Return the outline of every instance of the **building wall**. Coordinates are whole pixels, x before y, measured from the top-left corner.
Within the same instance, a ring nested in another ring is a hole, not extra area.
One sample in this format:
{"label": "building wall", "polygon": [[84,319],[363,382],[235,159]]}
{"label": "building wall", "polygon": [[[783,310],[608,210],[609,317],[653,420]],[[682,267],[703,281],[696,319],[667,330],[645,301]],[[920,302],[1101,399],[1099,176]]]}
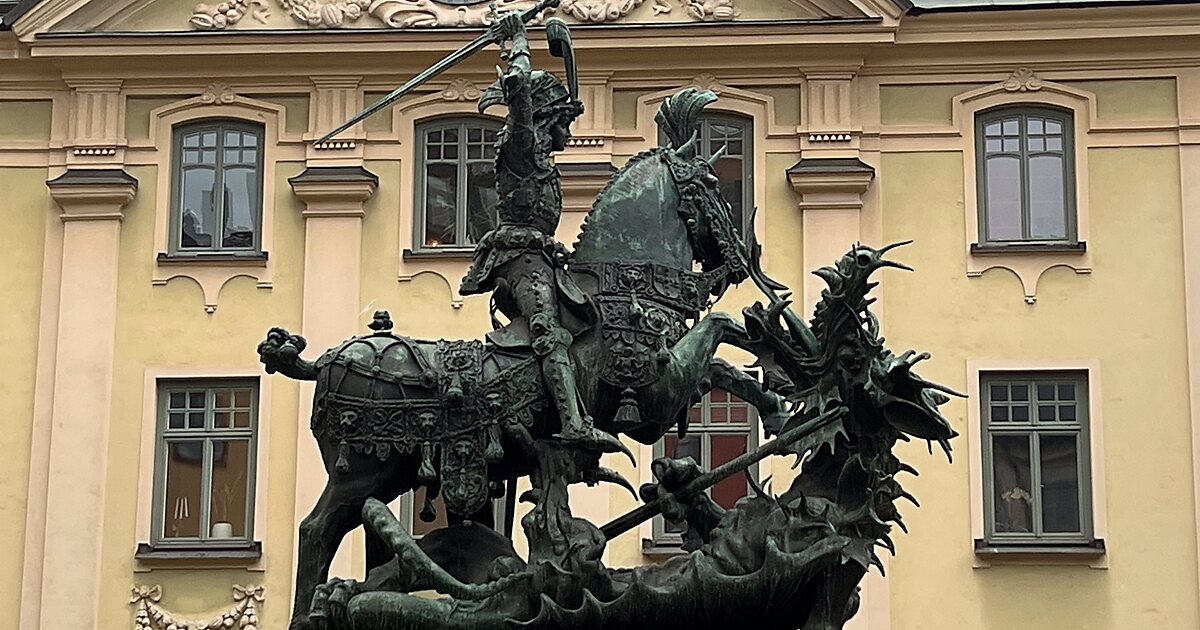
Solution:
{"label": "building wall", "polygon": [[[1200,193],[1194,182],[1200,127],[1200,81],[1182,37],[1199,29],[1180,9],[1150,7],[1091,12],[1106,38],[1078,38],[1071,10],[911,17],[825,31],[809,25],[762,26],[760,33],[678,28],[649,56],[644,33],[577,29],[588,115],[575,129],[584,142],[563,154],[559,163],[620,164],[656,141],[651,114],[662,97],[688,84],[712,87],[722,96],[715,108],[753,117],[756,225],[771,275],[795,288],[798,307],[811,308],[821,286],[807,274],[860,240],[870,245],[915,239],[896,254],[917,272],[885,272],[879,306],[889,347],[933,352],[922,374],[964,392],[977,388],[978,366],[1090,366],[1099,441],[1097,519],[1108,553],[1082,562],[1046,555],[1009,562],[983,560],[973,552],[980,502],[977,399],[953,401],[946,415],[959,433],[953,464],[913,443],[901,451],[923,474],[906,484],[924,507],[903,510],[911,534],[900,535],[886,580],[869,578],[855,629],[1200,627],[1195,460],[1197,343],[1196,268]],[[104,64],[77,61],[89,44],[3,40],[0,52],[32,47],[64,59],[59,67],[18,54],[0,55],[0,173],[6,229],[0,232],[1,346],[10,350],[9,377],[0,382],[0,414],[9,419],[0,447],[0,599],[0,627],[38,628],[42,552],[57,352],[63,223],[44,183],[70,168],[117,166],[140,182],[120,222],[110,410],[101,516],[78,527],[101,528],[96,614],[79,622],[107,630],[131,625],[130,585],[161,585],[165,609],[197,619],[229,607],[232,584],[264,585],[261,628],[283,627],[289,614],[296,526],[323,481],[306,420],[311,393],[291,380],[262,374],[254,349],[270,325],[311,334],[326,344],[363,332],[375,309],[390,309],[399,333],[426,338],[475,338],[489,329],[486,298],[460,298],[455,291],[467,260],[405,261],[412,230],[413,124],[422,118],[474,109],[464,92],[493,78],[490,61],[477,59],[365,125],[354,150],[321,153],[308,145],[322,131],[461,42],[448,36],[402,57],[358,38],[343,51],[309,34],[287,53],[271,51],[263,35],[234,36],[190,57],[168,36],[137,52],[117,40]],[[263,543],[263,558],[251,564],[137,561],[133,551],[148,538],[157,377],[259,375],[263,391],[255,537]],[[979,103],[1047,101],[1077,106],[1089,125],[1080,149],[1088,235],[1086,256],[986,258],[971,255],[970,114]],[[236,271],[157,264],[165,227],[163,131],[175,120],[208,114],[258,116],[274,139],[270,160],[268,263]],[[314,219],[288,181],[310,166],[361,165],[379,177],[379,187],[362,205],[361,244],[327,260],[357,272],[357,303],[322,321],[321,298],[304,292],[315,276]],[[50,29],[169,30],[191,3],[158,2],[109,17],[81,13]],[[856,157],[875,169],[870,182],[789,180],[788,169],[801,160]],[[579,490],[576,510],[600,519],[635,507],[624,491]],[[560,240],[571,243],[598,183],[569,182]],[[616,567],[655,561],[641,552],[649,526],[611,542],[605,560]],[[82,81],[116,77],[121,84],[84,86],[114,115],[94,128],[78,120]],[[360,536],[345,546],[334,568],[343,575],[362,574]],[[647,480],[651,448],[633,445],[641,465],[609,462],[636,483]],[[717,307],[735,313],[757,298],[752,286],[733,289]],[[778,490],[793,477],[789,462],[777,461],[760,471]],[[1035,69],[1038,88],[1003,88],[1021,65]],[[112,156],[80,156],[73,149],[113,141]],[[780,18],[760,2],[745,17]],[[252,62],[222,65],[259,46]],[[285,28],[287,16],[274,15],[272,28]],[[1175,30],[1152,31],[1175,19]]]}

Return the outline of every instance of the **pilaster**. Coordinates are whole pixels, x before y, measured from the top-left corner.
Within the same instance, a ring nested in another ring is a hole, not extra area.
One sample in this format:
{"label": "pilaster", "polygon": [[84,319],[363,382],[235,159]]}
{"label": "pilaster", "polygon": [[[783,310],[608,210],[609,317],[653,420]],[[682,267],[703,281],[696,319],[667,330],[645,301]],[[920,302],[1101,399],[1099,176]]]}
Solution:
{"label": "pilaster", "polygon": [[[319,350],[335,345],[359,332],[362,224],[365,213],[364,205],[378,187],[378,177],[361,166],[343,167],[310,167],[289,181],[294,193],[305,205],[305,254],[302,315],[302,332],[314,350]],[[314,387],[312,383],[302,383],[299,407],[294,531],[316,503],[326,481],[319,451],[309,429]],[[335,560],[332,574],[350,577],[350,557],[342,552]]]}
{"label": "pilaster", "polygon": [[67,84],[72,89],[68,129],[67,162],[71,166],[105,167],[120,168],[124,160],[124,110],[121,95],[122,79],[67,79]]}
{"label": "pilaster", "polygon": [[[313,142],[363,110],[363,94],[360,89],[361,77],[347,76],[313,76],[312,80],[315,90],[310,102],[310,131],[304,139]],[[310,143],[307,148],[307,160],[310,166],[332,167],[361,165],[364,153],[363,143],[365,131],[361,122],[323,144]]]}
{"label": "pilaster", "polygon": [[[832,264],[844,254],[850,246],[862,239],[861,218],[865,195],[874,177],[874,169],[856,158],[803,159],[787,171],[788,178],[798,198],[798,205],[802,215],[803,269],[813,270]],[[802,313],[810,313],[819,299],[821,292],[826,286],[820,278],[811,275],[805,279]]]}
{"label": "pilaster", "polygon": [[120,169],[71,170],[47,183],[51,196],[62,210],[63,244],[47,486],[39,623],[42,628],[97,627],[103,532],[116,320],[119,240],[124,207],[134,198],[138,181]]}
{"label": "pilaster", "polygon": [[856,69],[838,69],[805,72],[805,120],[808,133],[802,140],[802,149],[804,158],[858,158],[859,138],[861,131],[860,113],[855,101]]}

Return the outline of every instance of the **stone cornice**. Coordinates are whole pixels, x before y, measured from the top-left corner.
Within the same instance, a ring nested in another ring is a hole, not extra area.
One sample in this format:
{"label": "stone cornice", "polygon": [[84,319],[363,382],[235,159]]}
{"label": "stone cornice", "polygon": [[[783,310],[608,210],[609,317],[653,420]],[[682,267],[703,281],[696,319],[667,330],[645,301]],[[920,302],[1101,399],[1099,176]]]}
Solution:
{"label": "stone cornice", "polygon": [[365,217],[364,203],[372,196],[378,187],[378,176],[362,167],[309,167],[301,174],[288,180],[296,197],[305,203],[304,218],[337,217]]}
{"label": "stone cornice", "polygon": [[123,209],[134,197],[138,188],[138,180],[121,169],[69,169],[58,177],[47,182],[51,197],[62,209],[61,219],[65,222],[92,220],[114,220],[119,221],[123,219]]}

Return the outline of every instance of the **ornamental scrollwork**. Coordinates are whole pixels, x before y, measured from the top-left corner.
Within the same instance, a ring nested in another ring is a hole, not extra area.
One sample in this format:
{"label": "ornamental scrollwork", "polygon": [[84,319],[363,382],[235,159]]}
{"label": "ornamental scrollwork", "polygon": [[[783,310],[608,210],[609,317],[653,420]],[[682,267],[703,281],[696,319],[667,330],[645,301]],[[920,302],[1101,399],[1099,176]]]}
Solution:
{"label": "ornamental scrollwork", "polygon": [[[295,22],[314,29],[342,28],[370,16],[389,28],[477,27],[491,24],[494,12],[518,11],[531,7],[537,0],[498,0],[494,2],[455,6],[436,0],[273,0],[274,5]],[[194,30],[224,30],[236,26],[248,15],[264,25],[271,14],[268,0],[227,0],[218,4],[205,3],[195,6],[189,22]],[[575,20],[585,23],[609,23],[623,19],[647,0],[564,0],[560,10]],[[689,18],[701,21],[727,21],[739,16],[733,0],[675,0]],[[674,9],[671,0],[650,0],[654,16],[671,13]]]}
{"label": "ornamental scrollwork", "polygon": [[263,586],[232,586],[234,604],[226,611],[213,614],[209,619],[188,621],[174,615],[161,606],[162,587],[158,585],[150,586],[133,586],[129,603],[135,607],[135,621],[134,630],[160,630],[177,629],[200,630],[222,630],[235,627],[241,630],[257,630],[260,626],[257,607],[264,601]]}
{"label": "ornamental scrollwork", "polygon": [[1021,67],[1014,71],[1010,76],[1003,84],[1004,89],[1009,92],[1028,92],[1041,90],[1043,86],[1043,81],[1030,69],[1026,67]]}
{"label": "ornamental scrollwork", "polygon": [[[644,0],[565,0],[559,9],[579,21],[587,23],[602,23],[618,21],[623,18],[636,8],[644,3]],[[671,12],[672,6],[665,0],[653,0],[653,13],[657,15]]]}

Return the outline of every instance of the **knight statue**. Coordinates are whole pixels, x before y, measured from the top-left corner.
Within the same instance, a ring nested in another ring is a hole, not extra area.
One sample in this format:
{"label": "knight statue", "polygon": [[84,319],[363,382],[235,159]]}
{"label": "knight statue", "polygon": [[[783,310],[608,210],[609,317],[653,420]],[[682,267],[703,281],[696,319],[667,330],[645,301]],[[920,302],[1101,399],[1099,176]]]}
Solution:
{"label": "knight statue", "polygon": [[[508,69],[483,95],[478,105],[481,113],[499,104],[507,105],[508,117],[497,144],[496,167],[499,226],[485,235],[477,245],[472,265],[458,290],[463,296],[493,292],[493,306],[512,322],[488,337],[498,345],[529,344],[539,358],[547,390],[561,421],[564,439],[609,441],[597,431],[577,395],[576,376],[569,349],[573,337],[597,323],[596,309],[565,270],[569,252],[554,238],[562,210],[561,175],[553,162],[552,153],[566,149],[572,122],[583,113],[583,103],[550,72],[532,69],[526,27],[519,14],[513,12],[500,18],[496,28],[511,47],[507,52]],[[568,62],[567,72],[574,75],[573,63]]]}
{"label": "knight statue", "polygon": [[[377,311],[369,331],[305,360],[305,338],[274,327],[257,349],[266,371],[314,383],[311,427],[327,477],[321,496],[299,526],[291,630],[471,630],[653,627],[660,630],[729,626],[781,629],[840,630],[859,607],[858,586],[872,565],[883,569],[875,547],[893,549],[892,526],[905,527],[896,500],[912,500],[897,475],[916,472],[893,453],[897,443],[915,438],[937,443],[947,452],[956,433],[938,408],[954,393],[912,371],[929,354],[888,350],[870,306],[877,271],[909,268],[885,257],[892,248],[855,244],[836,264],[815,272],[828,286],[809,319],[794,311],[787,287],[765,273],[753,226],[741,238],[711,162],[697,152],[699,116],[718,95],[691,86],[664,100],[656,116],[662,142],[631,157],[597,196],[570,251],[555,238],[562,210],[561,176],[552,156],[567,149],[571,125],[583,112],[567,23],[547,15],[561,0],[538,0],[522,11],[497,16],[487,31],[318,141],[325,141],[408,94],[469,56],[498,43],[507,65],[480,99],[479,111],[506,104],[508,119],[495,148],[499,224],[479,241],[459,293],[491,296],[493,330],[483,339],[418,339],[401,334],[387,311]],[[690,457],[639,462],[650,481],[639,488],[601,462],[602,454],[631,453],[618,436],[652,446],[672,432],[685,439],[692,405],[716,386],[754,406],[765,439],[708,471]],[[682,526],[685,555],[630,569],[604,566],[606,545],[659,516]],[[620,484],[643,503],[602,525],[572,513],[570,485]],[[778,495],[747,477],[752,494],[720,505],[710,489],[743,475],[772,456],[794,456],[800,474]],[[434,498],[441,498],[448,524],[416,539],[387,504],[419,488],[425,492],[421,520],[434,521]],[[328,575],[340,541],[360,525],[365,528],[365,578],[362,582]],[[532,66],[527,22],[542,22],[551,53],[565,62],[565,81]],[[730,286],[751,279],[763,297],[736,317],[712,308]],[[753,354],[762,380],[717,357],[722,345]],[[514,545],[517,500],[534,504],[519,518],[525,545]],[[503,523],[496,523],[493,501],[504,498]]]}

